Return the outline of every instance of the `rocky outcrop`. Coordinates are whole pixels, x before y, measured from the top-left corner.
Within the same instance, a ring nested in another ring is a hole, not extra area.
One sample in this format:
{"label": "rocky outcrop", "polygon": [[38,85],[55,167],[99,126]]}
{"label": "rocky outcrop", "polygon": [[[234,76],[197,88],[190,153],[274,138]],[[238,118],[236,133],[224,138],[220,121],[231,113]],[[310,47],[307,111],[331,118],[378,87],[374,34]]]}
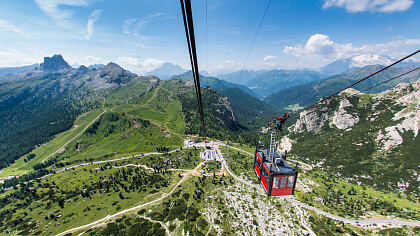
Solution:
{"label": "rocky outcrop", "polygon": [[80,67],[79,65],[79,70],[83,72],[87,72],[89,70],[86,66],[82,65]]}
{"label": "rocky outcrop", "polygon": [[340,104],[338,108],[330,107],[331,100],[327,100],[322,102],[317,106],[312,109],[304,111],[300,113],[300,117],[297,121],[293,128],[293,132],[298,133],[302,133],[306,131],[310,132],[313,131],[316,133],[320,133],[322,125],[329,124],[331,128],[333,126],[339,129],[347,129],[355,125],[360,121],[359,117],[355,114],[350,114],[346,111],[345,107],[351,107],[352,105],[349,100],[347,100],[345,96],[353,96],[359,93],[359,91],[352,89],[345,89],[340,95],[344,97],[340,100]]}
{"label": "rocky outcrop", "polygon": [[45,71],[49,71],[49,72],[62,70],[65,69],[71,69],[71,68],[68,64],[63,58],[60,54],[57,54],[50,58],[51,57],[44,57],[44,62],[40,64],[40,70]]}
{"label": "rocky outcrop", "polygon": [[237,128],[237,118],[235,114],[227,97],[220,97],[217,104],[214,105],[219,108],[215,110],[223,117],[223,119],[219,119],[219,123],[220,123],[225,127],[229,128],[230,129],[234,128],[233,129]]}
{"label": "rocky outcrop", "polygon": [[133,79],[138,77],[134,74],[130,74],[116,63],[110,62],[102,69],[95,71],[92,70],[93,74],[89,75],[88,79],[90,86],[96,89],[101,89],[114,88],[126,85],[128,83]]}
{"label": "rocky outcrop", "polygon": [[397,105],[407,107],[395,114],[392,120],[401,122],[397,124],[398,125],[387,127],[384,131],[380,130],[375,142],[378,142],[379,146],[382,151],[386,151],[395,146],[401,145],[403,142],[402,134],[408,131],[412,131],[415,137],[417,137],[419,132],[420,124],[420,80],[413,83],[402,83],[393,89],[384,92],[380,94],[380,98],[396,96],[400,97],[396,101]]}
{"label": "rocky outcrop", "polygon": [[[298,133],[302,133],[306,131],[310,132],[313,131],[317,133],[321,132],[321,128],[329,118],[330,116],[327,111],[329,109],[325,106],[322,106],[322,107],[318,109],[314,109],[306,110],[300,113],[300,117],[297,121],[293,128],[293,132]],[[328,100],[323,102],[324,104],[328,104],[329,102]]]}
{"label": "rocky outcrop", "polygon": [[351,106],[350,102],[346,99],[344,99],[340,101],[340,105],[338,110],[334,112],[333,120],[333,124],[339,129],[346,129],[352,127],[359,122],[359,116],[355,115],[348,114],[344,108],[347,107]]}
{"label": "rocky outcrop", "polygon": [[107,76],[112,78],[121,77],[127,76],[127,71],[125,70],[117,64],[112,62],[110,62],[101,70],[100,75],[102,78]]}
{"label": "rocky outcrop", "polygon": [[380,150],[384,151],[385,150],[389,150],[391,147],[399,145],[403,143],[403,139],[400,135],[396,127],[395,126],[389,127],[385,128],[385,132],[383,133],[381,129],[375,141],[382,144],[381,146],[380,144]]}
{"label": "rocky outcrop", "polygon": [[288,137],[282,137],[279,142],[279,144],[278,149],[279,153],[284,153],[286,150],[287,152],[291,151],[292,147],[292,140]]}

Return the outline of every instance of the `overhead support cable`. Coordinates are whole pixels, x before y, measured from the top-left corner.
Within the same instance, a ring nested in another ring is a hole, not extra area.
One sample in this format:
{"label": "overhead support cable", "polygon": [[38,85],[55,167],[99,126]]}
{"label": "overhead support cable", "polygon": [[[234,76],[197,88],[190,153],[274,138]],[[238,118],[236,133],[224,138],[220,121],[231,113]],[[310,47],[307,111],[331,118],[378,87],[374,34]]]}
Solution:
{"label": "overhead support cable", "polygon": [[204,119],[204,115],[202,101],[201,90],[199,78],[199,73],[197,56],[196,49],[195,39],[191,5],[191,0],[180,0],[183,18],[186,35],[189,53],[190,60],[195,86],[197,101],[199,109],[204,137],[206,137],[205,123]]}
{"label": "overhead support cable", "polygon": [[258,35],[264,20],[270,5],[271,1],[272,0],[269,0],[268,4],[267,5],[264,13],[257,30],[252,42],[251,46],[249,50],[246,58],[242,68],[240,72],[239,73],[238,77],[238,81],[240,80],[242,72],[244,69],[246,65],[249,58],[250,54],[252,50]]}
{"label": "overhead support cable", "polygon": [[362,93],[369,90],[374,88],[391,81],[396,79],[413,72],[420,69],[420,67],[418,67],[416,68],[404,73],[392,78],[382,82],[373,86],[363,90],[358,93]]}
{"label": "overhead support cable", "polygon": [[[293,117],[299,114],[304,111],[309,109],[322,102],[334,96],[347,89],[352,87],[361,82],[366,80],[379,73],[390,68],[391,67],[411,57],[420,52],[420,50],[418,50],[413,53],[389,65],[385,67],[354,83],[336,92],[335,93],[321,99],[317,102],[289,116]],[[400,75],[389,80],[381,83],[382,84],[402,76],[406,74],[410,73],[418,69],[420,68],[418,68]],[[380,85],[380,84],[373,86],[375,87]],[[374,87],[369,88],[370,89]],[[364,90],[365,91],[369,89]]]}
{"label": "overhead support cable", "polygon": [[206,5],[206,69],[208,73],[208,2],[207,0],[205,1]]}

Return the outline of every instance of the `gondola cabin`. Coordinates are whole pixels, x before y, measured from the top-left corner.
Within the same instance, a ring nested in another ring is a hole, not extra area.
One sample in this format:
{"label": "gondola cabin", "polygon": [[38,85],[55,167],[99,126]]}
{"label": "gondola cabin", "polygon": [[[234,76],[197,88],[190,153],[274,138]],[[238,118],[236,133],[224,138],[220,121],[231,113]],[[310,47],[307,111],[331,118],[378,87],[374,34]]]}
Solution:
{"label": "gondola cabin", "polygon": [[270,156],[269,153],[270,149],[260,149],[256,148],[254,159],[254,169],[257,176],[267,195],[268,196],[272,196],[291,195],[294,193],[297,177],[298,176],[297,167],[293,168],[287,163],[285,155],[281,156],[276,151],[272,150],[274,152]]}

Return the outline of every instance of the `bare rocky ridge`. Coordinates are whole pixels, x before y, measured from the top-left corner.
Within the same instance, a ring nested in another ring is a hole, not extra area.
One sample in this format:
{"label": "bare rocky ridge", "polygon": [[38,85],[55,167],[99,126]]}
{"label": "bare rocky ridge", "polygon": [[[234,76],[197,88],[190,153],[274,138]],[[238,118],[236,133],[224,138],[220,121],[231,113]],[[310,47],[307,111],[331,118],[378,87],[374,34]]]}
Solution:
{"label": "bare rocky ridge", "polygon": [[338,110],[334,112],[333,120],[332,124],[333,124],[339,129],[346,129],[352,127],[359,122],[359,117],[354,115],[352,115],[346,112],[345,107],[351,106],[350,102],[348,100],[344,99],[340,101],[340,105]]}
{"label": "bare rocky ridge", "polygon": [[318,166],[323,169],[361,185],[366,184],[382,189],[397,190],[418,196],[420,188],[418,178],[419,168],[418,161],[420,118],[420,80],[410,83],[402,83],[394,88],[378,94],[363,94],[353,89],[345,91],[338,96],[322,102],[317,106],[301,113],[299,119],[289,129],[289,140],[281,139],[281,150],[293,143],[290,154],[300,156],[310,164]]}
{"label": "bare rocky ridge", "polygon": [[[325,111],[329,110],[325,107],[323,107],[319,109],[320,113],[321,114],[317,114],[316,110],[314,109],[307,110],[300,113],[300,117],[297,121],[292,130],[296,133],[302,133],[306,131],[310,132],[313,131],[317,133],[321,132],[321,128],[330,117],[330,115]],[[329,104],[329,100],[320,103],[324,105]]]}
{"label": "bare rocky ridge", "polygon": [[217,104],[214,105],[220,108],[220,109],[215,110],[225,118],[223,120],[219,119],[219,121],[223,126],[228,127],[236,126],[237,124],[237,119],[232,108],[230,103],[227,97],[220,97]]}
{"label": "bare rocky ridge", "polygon": [[401,122],[394,126],[386,127],[385,130],[381,130],[377,136],[376,141],[381,148],[382,151],[386,151],[395,146],[401,145],[403,143],[403,139],[402,135],[404,132],[411,131],[414,133],[414,137],[417,137],[419,131],[420,123],[420,80],[413,83],[404,83],[400,84],[395,88],[382,93],[378,95],[378,98],[392,98],[396,99],[396,103],[405,107],[404,109],[396,113],[392,120]]}
{"label": "bare rocky ridge", "polygon": [[[373,99],[377,101],[374,105],[373,108],[381,104],[383,99],[392,99],[399,105],[406,108],[396,113],[392,120],[401,122],[394,126],[387,127],[379,131],[376,141],[383,151],[388,150],[392,147],[397,146],[403,143],[403,139],[401,135],[405,132],[410,131],[414,132],[414,137],[417,137],[420,125],[420,80],[412,83],[402,83],[393,89],[388,90],[380,94],[374,95]],[[330,116],[325,106],[330,102],[326,101],[321,104],[321,109],[314,108],[301,113],[300,117],[292,129],[293,132],[298,133],[309,132],[313,131],[317,133],[320,132],[322,126],[328,121],[330,121],[330,127],[334,126],[339,129],[347,129],[356,125],[361,120],[357,114],[349,114],[345,108],[353,106],[346,97],[360,94],[356,89],[348,89],[339,94],[342,96],[339,107],[333,111],[333,116]],[[370,120],[375,121],[374,117]]]}
{"label": "bare rocky ridge", "polygon": [[72,69],[68,64],[63,58],[62,55],[58,54],[51,57],[44,57],[44,62],[40,64],[40,70],[45,71],[49,71],[49,72],[62,70],[65,69]]}

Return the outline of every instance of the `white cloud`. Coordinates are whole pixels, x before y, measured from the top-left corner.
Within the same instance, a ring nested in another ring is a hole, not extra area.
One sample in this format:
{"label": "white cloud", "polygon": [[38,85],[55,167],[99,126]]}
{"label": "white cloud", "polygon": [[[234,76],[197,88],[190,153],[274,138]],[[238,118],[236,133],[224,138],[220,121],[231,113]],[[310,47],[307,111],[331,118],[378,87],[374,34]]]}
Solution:
{"label": "white cloud", "polygon": [[168,15],[159,12],[154,14],[146,16],[142,18],[130,18],[125,20],[123,24],[123,32],[124,34],[128,34],[138,36],[141,28],[151,21],[159,19],[159,20],[174,19],[174,17],[166,16]]}
{"label": "white cloud", "polygon": [[269,54],[263,58],[264,63],[265,62],[273,60],[278,58],[276,57],[278,56],[269,55]]}
{"label": "white cloud", "polygon": [[102,10],[98,10],[98,9],[92,12],[88,18],[87,27],[87,33],[88,33],[85,38],[86,40],[90,40],[91,37],[94,31],[94,24],[99,18],[102,12]]}
{"label": "white cloud", "polygon": [[243,64],[238,62],[234,60],[225,60],[224,63],[217,66],[218,69],[242,69],[240,68],[244,65]]}
{"label": "white cloud", "polygon": [[398,39],[381,44],[365,45],[358,47],[353,46],[351,43],[345,44],[340,44],[336,43],[329,38],[329,36],[321,34],[315,34],[310,37],[305,45],[286,46],[283,51],[286,54],[292,55],[298,59],[298,61],[303,64],[299,66],[310,67],[318,67],[327,63],[329,63],[335,60],[347,58],[357,55],[366,54],[376,54],[390,56],[396,58],[400,58],[408,53],[404,50],[420,44],[420,39]]}
{"label": "white cloud", "polygon": [[87,1],[85,0],[35,0],[35,1],[41,10],[47,15],[56,21],[58,25],[59,25],[66,28],[70,28],[70,24],[69,19],[72,16],[73,12],[69,10],[63,10],[58,8],[58,6],[62,5],[73,6],[87,6],[89,5]]}
{"label": "white cloud", "polygon": [[42,62],[42,57],[29,54],[26,53],[15,49],[9,49],[11,48],[0,51],[0,67],[15,67],[20,66],[29,65],[37,63]]}
{"label": "white cloud", "polygon": [[21,29],[5,20],[1,19],[0,20],[0,28],[6,29],[7,30],[12,31],[24,36],[25,35]]}
{"label": "white cloud", "polygon": [[390,13],[400,11],[405,11],[409,9],[413,5],[414,1],[412,0],[325,0],[325,3],[323,4],[323,8],[335,7],[339,7],[344,8],[349,12],[355,13],[358,12],[377,12]]}
{"label": "white cloud", "polygon": [[242,69],[243,65],[243,64],[234,60],[225,60],[223,63],[216,66],[212,73],[216,75],[219,74],[225,74],[240,70]]}
{"label": "white cloud", "polygon": [[284,53],[293,55],[297,57],[304,56],[314,56],[329,57],[333,54],[340,50],[341,47],[346,48],[352,45],[339,45],[330,40],[329,36],[321,34],[315,34],[310,37],[304,47],[300,45],[294,46],[296,47],[286,46],[283,51]]}
{"label": "white cloud", "polygon": [[116,63],[118,64],[125,69],[131,70],[130,71],[141,75],[151,71],[161,66],[166,62],[161,60],[151,58],[142,60],[142,59],[131,57],[119,57]]}
{"label": "white cloud", "polygon": [[101,61],[100,58],[88,55],[89,56],[85,56],[84,59],[90,63],[96,63]]}

